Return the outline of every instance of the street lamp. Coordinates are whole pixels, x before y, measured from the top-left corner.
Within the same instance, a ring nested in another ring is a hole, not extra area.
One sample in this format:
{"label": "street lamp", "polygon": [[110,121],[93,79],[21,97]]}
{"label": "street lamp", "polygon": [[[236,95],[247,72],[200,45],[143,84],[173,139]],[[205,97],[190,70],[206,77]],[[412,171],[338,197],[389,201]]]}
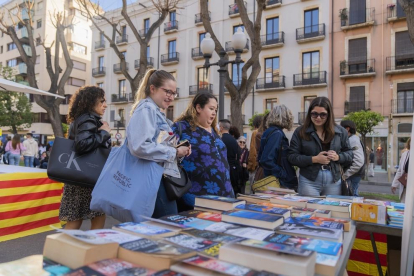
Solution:
{"label": "street lamp", "polygon": [[208,69],[211,66],[219,66],[218,73],[219,71],[219,120],[224,119],[224,85],[226,73],[228,70],[227,68],[228,64],[237,64],[237,66],[244,61],[241,58],[241,54],[247,43],[247,38],[241,27],[238,27],[236,33],[234,33],[232,40],[232,45],[236,56],[235,60],[225,60],[224,58],[226,54],[225,50],[221,49],[219,53],[219,61],[215,63],[210,63],[209,61],[215,48],[215,44],[209,33],[206,33],[205,37],[202,41],[200,47],[202,53],[205,59],[205,62],[203,67]]}
{"label": "street lamp", "polygon": [[119,133],[119,129],[120,125],[119,127],[121,120],[121,118],[119,114],[116,114],[114,120],[116,122],[117,128],[117,132],[115,136],[117,141],[116,144],[118,147],[119,143],[118,135]]}

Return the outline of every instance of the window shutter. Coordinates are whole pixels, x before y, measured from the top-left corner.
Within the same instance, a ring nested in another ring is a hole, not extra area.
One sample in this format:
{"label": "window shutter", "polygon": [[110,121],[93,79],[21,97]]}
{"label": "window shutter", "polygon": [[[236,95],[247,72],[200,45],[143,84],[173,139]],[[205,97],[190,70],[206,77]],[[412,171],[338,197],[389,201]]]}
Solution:
{"label": "window shutter", "polygon": [[351,87],[350,90],[350,102],[365,102],[365,86],[360,86],[356,87]]}
{"label": "window shutter", "polygon": [[111,110],[110,113],[110,122],[114,122],[115,116],[115,110]]}
{"label": "window shutter", "polygon": [[410,90],[410,91],[414,90],[414,82],[408,82],[406,83],[398,83],[397,86],[397,91],[405,91]]}
{"label": "window shutter", "polygon": [[366,22],[366,0],[350,0],[349,22],[349,25],[357,24]]}
{"label": "window shutter", "polygon": [[396,2],[397,8],[396,6],[397,10],[397,17],[399,17],[397,18],[406,17],[405,12],[404,12],[402,7],[399,2],[399,0],[397,0]]}
{"label": "window shutter", "polygon": [[360,39],[355,39],[349,40],[349,44],[348,59],[349,62],[355,62],[366,61],[367,59],[367,38],[358,38]]}
{"label": "window shutter", "polygon": [[398,125],[398,133],[411,133],[412,131],[412,124],[410,123],[402,123]]}
{"label": "window shutter", "polygon": [[409,35],[408,31],[403,31],[405,32],[397,32],[395,35],[395,56],[398,57],[413,57],[414,55],[414,46],[411,41]]}

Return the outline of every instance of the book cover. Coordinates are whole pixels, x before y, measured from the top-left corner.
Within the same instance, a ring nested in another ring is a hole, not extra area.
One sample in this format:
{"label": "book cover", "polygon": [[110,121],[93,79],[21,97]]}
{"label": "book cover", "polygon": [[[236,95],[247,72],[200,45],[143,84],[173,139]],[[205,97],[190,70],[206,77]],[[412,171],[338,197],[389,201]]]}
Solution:
{"label": "book cover", "polygon": [[165,241],[169,242],[182,247],[195,251],[207,254],[207,255],[215,257],[218,256],[219,250],[221,244],[213,241],[195,237],[189,235],[183,234],[178,234],[173,236],[164,238]]}
{"label": "book cover", "polygon": [[72,271],[69,267],[63,265],[53,261],[45,257],[43,257],[43,269],[51,274],[49,275],[52,276],[58,276],[63,275]]}
{"label": "book cover", "polygon": [[285,205],[273,203],[267,202],[259,202],[254,204],[265,206],[276,208],[287,209],[292,209],[292,206]]}
{"label": "book cover", "polygon": [[211,225],[205,229],[209,231],[223,233],[243,238],[262,240],[263,240],[274,232],[273,231],[256,228],[237,225],[235,224],[220,222],[221,223],[216,223]]}
{"label": "book cover", "polygon": [[403,219],[404,217],[404,213],[403,213],[396,211],[387,211],[388,215],[393,218],[399,218]]}
{"label": "book cover", "polygon": [[93,269],[88,266],[84,266],[70,272],[64,275],[67,276],[107,276]]}
{"label": "book cover", "polygon": [[297,207],[294,207],[293,206],[292,211],[299,212],[304,212],[313,213],[317,210],[316,209],[308,208]]}
{"label": "book cover", "polygon": [[244,218],[247,219],[263,221],[268,222],[274,222],[282,219],[283,221],[283,217],[278,216],[264,213],[259,213],[250,211],[238,210],[233,210],[231,211],[223,212],[222,216],[223,215],[226,215],[234,217]]}
{"label": "book cover", "polygon": [[313,213],[303,212],[292,212],[291,215],[292,218],[309,218],[313,216],[314,215]]}
{"label": "book cover", "polygon": [[327,205],[332,206],[348,207],[353,203],[341,201],[333,201],[317,199],[314,199],[307,202],[311,204]]}
{"label": "book cover", "polygon": [[302,248],[289,245],[274,243],[272,243],[264,241],[260,241],[252,239],[248,239],[238,242],[239,244],[250,247],[253,247],[276,252],[289,254],[293,255],[304,256],[308,256],[312,254],[312,251],[303,249]]}
{"label": "book cover", "polygon": [[385,225],[386,223],[386,207],[377,205],[362,203],[353,203],[352,206],[351,218],[354,220],[380,224]]}
{"label": "book cover", "polygon": [[242,240],[243,238],[230,235],[203,230],[193,229],[187,229],[189,230],[184,230],[182,233],[188,234],[192,236],[209,240],[216,242],[228,243],[232,242],[236,242]]}
{"label": "book cover", "polygon": [[252,194],[248,195],[242,194],[238,194],[238,198],[243,198],[250,199],[248,198],[253,199],[263,201],[265,202],[270,200],[270,199],[274,197],[275,196],[263,194]]}
{"label": "book cover", "polygon": [[180,273],[167,269],[168,270],[165,270],[159,271],[151,275],[152,276],[188,276],[188,275]]}
{"label": "book cover", "polygon": [[130,275],[146,275],[154,273],[155,271],[145,268],[141,267],[137,267],[137,266],[131,263],[117,259],[108,259],[97,262],[88,265],[88,267],[106,276],[114,276],[123,275],[125,276]]}
{"label": "book cover", "polygon": [[290,216],[290,211],[287,209],[278,208],[267,206],[266,206],[259,204],[240,204],[235,207],[235,209],[260,212],[278,215],[283,216],[285,217]]}
{"label": "book cover", "polygon": [[363,197],[353,196],[335,195],[327,195],[326,198],[328,200],[335,200],[351,202],[358,202],[362,203],[364,199]]}
{"label": "book cover", "polygon": [[337,222],[333,221],[326,221],[304,218],[287,218],[289,219],[285,219],[285,223],[300,224],[311,226],[323,227],[333,229],[338,229],[343,230],[344,227],[342,223]]}
{"label": "book cover", "polygon": [[343,231],[338,229],[331,229],[329,228],[312,226],[301,223],[286,223],[276,228],[278,232],[279,231],[290,234],[293,234],[309,236],[317,238],[319,238],[337,240],[342,240]]}
{"label": "book cover", "polygon": [[339,256],[335,256],[324,254],[317,254],[316,261],[317,264],[328,266],[336,266],[337,263],[340,257],[340,254]]}
{"label": "book cover", "polygon": [[196,210],[192,210],[188,211],[182,212],[178,215],[180,215],[188,217],[192,217],[204,220],[212,221],[217,222],[221,222],[221,214],[209,212],[207,212]]}
{"label": "book cover", "polygon": [[292,202],[306,202],[310,199],[304,197],[290,196],[283,196],[278,197],[273,197],[276,199],[289,202],[289,201]]}
{"label": "book cover", "polygon": [[203,230],[207,227],[216,222],[200,219],[195,217],[191,217],[180,215],[173,215],[169,216],[165,216],[160,218],[160,220],[180,225],[182,225],[188,228],[194,228],[198,229]]}
{"label": "book cover", "polygon": [[166,229],[162,228],[151,225],[139,223],[131,222],[125,222],[127,223],[123,223],[116,225],[115,226],[115,227],[126,230],[136,233],[149,236],[160,235],[168,233],[170,233],[173,231]]}
{"label": "book cover", "polygon": [[322,214],[327,215],[332,211],[328,210],[321,210],[317,209],[315,212],[315,214]]}
{"label": "book cover", "polygon": [[132,241],[140,239],[140,237],[120,232],[115,230],[105,229],[91,230],[87,231],[79,230],[70,230],[58,229],[57,231],[61,232],[83,242],[93,244],[97,244],[116,243],[121,244]]}
{"label": "book cover", "polygon": [[178,247],[170,244],[158,242],[147,239],[141,239],[139,240],[130,242],[120,245],[121,247],[131,251],[144,253],[149,254],[169,255],[178,256],[192,252],[193,251],[186,248]]}
{"label": "book cover", "polygon": [[217,196],[211,195],[202,195],[200,196],[196,196],[196,198],[198,198],[210,200],[219,201],[229,203],[233,203],[242,202],[242,200],[239,200],[235,198],[230,198]]}
{"label": "book cover", "polygon": [[405,210],[405,203],[400,203],[393,202],[389,203],[392,204],[390,205],[396,209],[401,210]]}

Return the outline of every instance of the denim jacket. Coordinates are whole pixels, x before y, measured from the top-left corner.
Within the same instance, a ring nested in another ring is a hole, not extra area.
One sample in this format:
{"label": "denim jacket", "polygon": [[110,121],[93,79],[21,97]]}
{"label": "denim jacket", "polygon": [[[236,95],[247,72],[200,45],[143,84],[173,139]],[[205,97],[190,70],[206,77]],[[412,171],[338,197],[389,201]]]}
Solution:
{"label": "denim jacket", "polygon": [[173,162],[176,156],[176,148],[157,143],[157,139],[161,131],[172,132],[172,130],[167,122],[165,115],[150,97],[148,97],[140,102],[136,108],[127,127],[127,145],[132,155],[133,155],[139,158],[156,162]]}

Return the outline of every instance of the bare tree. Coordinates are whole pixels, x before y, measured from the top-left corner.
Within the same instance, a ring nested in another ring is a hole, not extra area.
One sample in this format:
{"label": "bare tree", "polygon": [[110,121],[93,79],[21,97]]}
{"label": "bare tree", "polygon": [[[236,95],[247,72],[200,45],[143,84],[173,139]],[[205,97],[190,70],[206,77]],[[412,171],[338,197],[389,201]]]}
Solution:
{"label": "bare tree", "polygon": [[[152,0],[153,5],[159,14],[159,18],[146,30],[140,33],[132,21],[128,11],[127,0],[122,0],[122,8],[121,13],[122,17],[119,21],[114,21],[113,18],[108,18],[105,13],[96,5],[91,2],[91,0],[77,0],[78,4],[85,10],[86,10],[89,18],[97,29],[105,38],[120,60],[121,71],[130,84],[131,90],[134,97],[139,86],[140,82],[148,68],[147,51],[147,47],[155,30],[163,23],[169,12],[178,8],[178,4],[181,0]],[[139,68],[134,77],[130,75],[127,68],[125,58],[119,49],[116,43],[116,37],[117,35],[121,36],[120,23],[124,21],[131,30],[136,39],[140,43]],[[112,30],[110,34],[105,33],[103,29],[96,23],[102,20],[106,21],[112,28]]]}
{"label": "bare tree", "polygon": [[414,1],[412,0],[398,0],[406,15],[407,24],[408,28],[409,35],[412,43],[414,44]]}
{"label": "bare tree", "polygon": [[[239,87],[236,87],[227,71],[225,86],[229,92],[231,99],[231,103],[230,107],[231,111],[231,123],[241,130],[243,129],[242,112],[242,106],[249,93],[253,88],[256,82],[258,76],[261,70],[261,66],[259,60],[259,55],[262,50],[260,36],[262,16],[263,11],[266,6],[266,0],[255,0],[257,4],[257,9],[254,22],[252,22],[248,16],[243,0],[236,0],[240,14],[245,30],[250,38],[251,46],[251,57],[247,60],[242,69],[241,83]],[[208,11],[208,0],[201,0],[201,16],[205,30],[211,34],[211,36],[215,43],[215,50],[217,54],[224,48],[216,36],[211,26]],[[246,72],[251,68],[250,75]],[[228,60],[228,55],[225,56],[226,60]]]}
{"label": "bare tree", "polygon": [[[16,13],[4,10],[0,13],[0,31],[9,36],[15,44],[20,54],[21,58],[27,67],[27,80],[31,87],[38,88],[36,77],[35,67],[37,55],[35,41],[33,33],[34,28],[32,19],[34,6],[34,0],[29,0],[24,2],[23,6],[16,6]],[[43,46],[46,54],[46,60],[47,70],[51,83],[48,92],[64,96],[64,86],[69,78],[73,68],[73,63],[70,57],[64,33],[66,28],[70,26],[72,22],[66,23],[65,12],[56,12],[52,15],[50,14],[52,23],[56,29],[55,39],[50,46],[46,46],[39,35],[40,42]],[[62,137],[64,136],[59,106],[63,101],[63,99],[44,96],[35,95],[34,98],[37,104],[46,110],[55,136]],[[18,26],[27,28],[28,37],[28,45],[31,49],[26,52],[24,45],[27,45],[18,36],[16,32]],[[61,48],[66,63],[66,67],[62,76],[60,76],[63,71],[61,67],[59,58]],[[54,44],[54,58],[52,62],[52,48]],[[23,18],[23,12],[25,15]],[[6,17],[8,14],[8,20]]]}

